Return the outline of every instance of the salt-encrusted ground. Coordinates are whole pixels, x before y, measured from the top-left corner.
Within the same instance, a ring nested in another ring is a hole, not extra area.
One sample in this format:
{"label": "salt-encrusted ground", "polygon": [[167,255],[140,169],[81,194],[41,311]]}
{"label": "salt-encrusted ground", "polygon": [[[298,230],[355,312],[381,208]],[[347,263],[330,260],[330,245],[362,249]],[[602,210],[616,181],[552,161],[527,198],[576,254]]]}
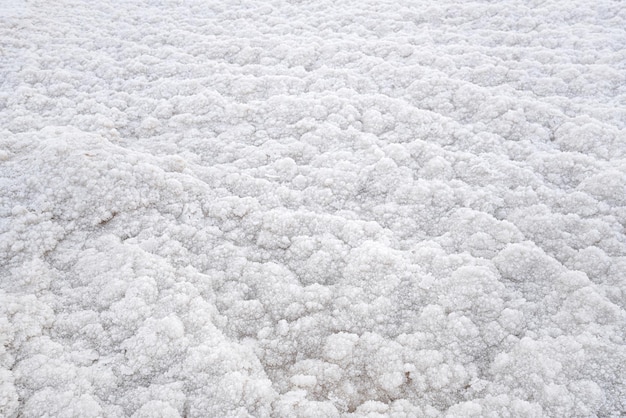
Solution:
{"label": "salt-encrusted ground", "polygon": [[623,416],[626,412],[626,13],[623,1],[274,1],[1,1],[0,11],[0,415],[4,417],[335,417],[507,416],[516,417]]}

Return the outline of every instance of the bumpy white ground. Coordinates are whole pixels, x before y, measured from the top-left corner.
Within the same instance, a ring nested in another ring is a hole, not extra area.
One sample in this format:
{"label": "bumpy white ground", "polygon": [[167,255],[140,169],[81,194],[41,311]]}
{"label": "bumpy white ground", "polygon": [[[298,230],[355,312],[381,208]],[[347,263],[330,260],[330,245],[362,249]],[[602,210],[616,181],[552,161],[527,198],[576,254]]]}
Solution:
{"label": "bumpy white ground", "polygon": [[626,12],[623,1],[301,1],[2,1],[0,7],[0,411],[2,417],[218,417],[623,416],[626,412]]}

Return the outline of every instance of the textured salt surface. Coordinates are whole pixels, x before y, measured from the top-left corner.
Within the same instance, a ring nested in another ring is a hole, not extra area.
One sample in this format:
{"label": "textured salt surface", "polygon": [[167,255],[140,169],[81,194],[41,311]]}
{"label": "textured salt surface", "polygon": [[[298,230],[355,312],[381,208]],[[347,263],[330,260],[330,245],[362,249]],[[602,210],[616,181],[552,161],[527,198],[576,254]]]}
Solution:
{"label": "textured salt surface", "polygon": [[619,416],[626,413],[626,9],[621,1],[377,2],[62,1],[3,1],[0,10],[0,416],[217,417]]}

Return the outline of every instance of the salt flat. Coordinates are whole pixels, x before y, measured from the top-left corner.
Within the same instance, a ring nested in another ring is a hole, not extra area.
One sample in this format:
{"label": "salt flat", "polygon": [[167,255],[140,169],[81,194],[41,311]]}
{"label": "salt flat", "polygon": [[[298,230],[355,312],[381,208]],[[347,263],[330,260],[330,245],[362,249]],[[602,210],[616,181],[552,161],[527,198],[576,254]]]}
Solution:
{"label": "salt flat", "polygon": [[0,9],[0,415],[7,417],[557,417],[624,416],[626,409],[626,9],[622,1],[244,1],[1,1]]}

